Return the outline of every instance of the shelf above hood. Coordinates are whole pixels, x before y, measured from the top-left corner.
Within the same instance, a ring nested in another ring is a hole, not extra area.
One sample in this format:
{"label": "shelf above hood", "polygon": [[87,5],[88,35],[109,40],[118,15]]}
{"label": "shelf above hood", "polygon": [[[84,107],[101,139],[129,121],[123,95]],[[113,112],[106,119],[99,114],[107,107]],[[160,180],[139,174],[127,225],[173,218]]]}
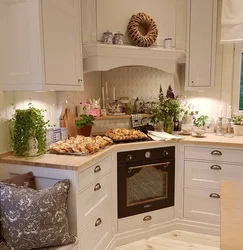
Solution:
{"label": "shelf above hood", "polygon": [[185,51],[181,50],[173,49],[166,49],[162,47],[151,47],[147,48],[125,45],[110,45],[98,43],[89,44],[83,45],[84,65],[84,73],[94,71],[106,71],[114,68],[126,66],[144,66],[156,68],[169,73],[175,74],[177,69],[177,65],[179,61],[182,61],[185,56]]}

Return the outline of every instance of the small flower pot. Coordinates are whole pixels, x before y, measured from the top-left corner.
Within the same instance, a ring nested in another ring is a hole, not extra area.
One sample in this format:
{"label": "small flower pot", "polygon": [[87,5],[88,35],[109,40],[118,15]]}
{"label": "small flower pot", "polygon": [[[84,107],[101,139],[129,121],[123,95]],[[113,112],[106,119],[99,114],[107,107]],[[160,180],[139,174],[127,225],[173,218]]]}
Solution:
{"label": "small flower pot", "polygon": [[236,135],[243,135],[243,125],[236,125],[234,123],[233,127],[234,133]]}
{"label": "small flower pot", "polygon": [[92,128],[92,126],[84,126],[86,127],[78,128],[77,129],[78,135],[82,135],[88,137],[90,136]]}

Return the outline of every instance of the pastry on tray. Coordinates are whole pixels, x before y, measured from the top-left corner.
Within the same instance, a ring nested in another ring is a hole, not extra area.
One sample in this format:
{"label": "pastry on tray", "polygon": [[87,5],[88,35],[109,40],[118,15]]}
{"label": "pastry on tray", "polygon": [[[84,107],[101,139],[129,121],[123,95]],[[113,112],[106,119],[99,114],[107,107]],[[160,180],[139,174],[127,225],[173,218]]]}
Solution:
{"label": "pastry on tray", "polygon": [[91,154],[100,150],[111,144],[112,144],[112,140],[109,138],[105,136],[88,137],[84,137],[84,136],[79,135],[76,137],[71,137],[68,139],[64,141],[59,141],[50,145],[49,151],[53,153],[77,153],[87,155],[87,154]]}
{"label": "pastry on tray", "polygon": [[119,128],[115,128],[117,129],[112,129],[106,132],[106,136],[112,139],[117,141],[130,140],[143,139],[147,138],[146,134],[138,130],[133,129]]}

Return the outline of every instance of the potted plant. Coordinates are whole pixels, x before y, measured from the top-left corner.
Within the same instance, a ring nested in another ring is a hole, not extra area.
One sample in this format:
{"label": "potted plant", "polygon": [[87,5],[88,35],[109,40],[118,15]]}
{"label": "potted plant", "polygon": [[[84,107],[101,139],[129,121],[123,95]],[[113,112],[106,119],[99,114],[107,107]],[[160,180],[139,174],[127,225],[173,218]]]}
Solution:
{"label": "potted plant", "polygon": [[159,123],[163,123],[163,130],[168,133],[172,133],[174,126],[174,120],[178,118],[180,111],[180,105],[178,100],[175,96],[171,87],[171,86],[168,87],[166,96],[164,96],[161,86],[160,87],[159,100],[153,105],[152,114],[152,118],[151,116],[152,121],[156,124]]}
{"label": "potted plant", "polygon": [[83,103],[81,104],[83,112],[80,116],[79,120],[76,120],[76,124],[77,130],[79,135],[82,135],[87,137],[90,136],[92,128],[92,127],[94,124],[93,120],[94,121],[95,120],[94,116],[90,115],[87,114],[87,104],[85,103]]}
{"label": "potted plant", "polygon": [[195,117],[193,118],[193,122],[194,126],[195,126],[193,130],[194,132],[197,136],[201,136],[205,133],[206,129],[206,123],[209,117],[206,115],[202,115],[198,117]]}
{"label": "potted plant", "polygon": [[29,107],[25,110],[21,109],[15,109],[15,113],[10,121],[10,125],[11,147],[13,151],[16,156],[24,156],[24,157],[37,155],[46,153],[46,125],[49,123],[44,121],[43,112],[44,110],[33,107],[31,103],[29,103]]}
{"label": "potted plant", "polygon": [[237,135],[243,135],[243,115],[238,116],[234,115],[232,117],[233,126],[234,134]]}

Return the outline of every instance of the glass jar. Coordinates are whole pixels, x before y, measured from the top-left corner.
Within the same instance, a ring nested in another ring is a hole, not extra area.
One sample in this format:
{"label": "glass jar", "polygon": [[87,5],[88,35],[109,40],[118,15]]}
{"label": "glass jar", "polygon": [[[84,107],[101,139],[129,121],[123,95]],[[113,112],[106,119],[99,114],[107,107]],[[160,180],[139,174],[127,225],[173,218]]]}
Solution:
{"label": "glass jar", "polygon": [[166,132],[170,134],[172,134],[174,127],[173,117],[166,117],[164,121],[164,132]]}
{"label": "glass jar", "polygon": [[106,44],[112,44],[113,42],[113,33],[109,31],[107,31],[103,33],[103,43]]}
{"label": "glass jar", "polygon": [[118,45],[122,45],[123,43],[123,36],[124,36],[121,32],[117,32],[116,34],[115,32],[113,43]]}

